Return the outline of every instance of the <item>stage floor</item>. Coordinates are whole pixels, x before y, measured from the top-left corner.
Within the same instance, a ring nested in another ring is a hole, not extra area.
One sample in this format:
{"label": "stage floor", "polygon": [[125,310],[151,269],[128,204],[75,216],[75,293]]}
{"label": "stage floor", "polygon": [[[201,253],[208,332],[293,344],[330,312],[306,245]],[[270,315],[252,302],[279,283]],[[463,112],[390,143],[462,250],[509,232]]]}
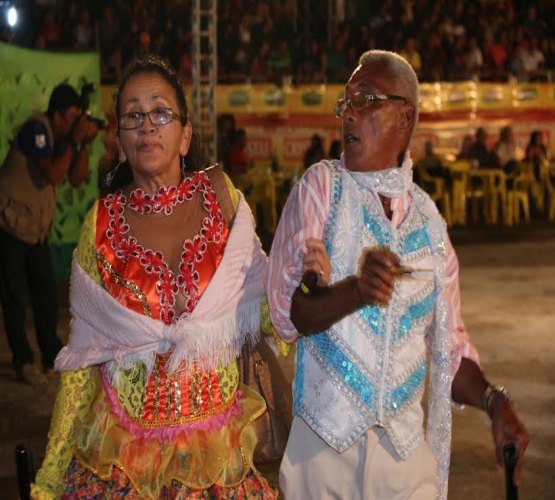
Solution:
{"label": "stage floor", "polygon": [[[489,379],[508,388],[531,435],[524,478],[520,490],[522,499],[555,499],[555,311],[555,224],[534,223],[516,228],[455,228],[451,234],[461,262],[461,284],[464,321],[481,355],[481,360]],[[40,392],[16,382],[2,324],[0,331],[0,499],[17,499],[14,454],[15,444],[24,443],[32,450],[36,464],[40,463],[44,451],[55,387]],[[483,413],[469,408],[454,412],[454,425],[449,500],[504,498],[504,472],[496,466],[488,421]],[[67,287],[60,286],[60,313],[61,337],[67,339],[69,319],[67,304]],[[273,482],[277,477],[277,465],[266,471]],[[33,323],[29,314],[29,332]]]}

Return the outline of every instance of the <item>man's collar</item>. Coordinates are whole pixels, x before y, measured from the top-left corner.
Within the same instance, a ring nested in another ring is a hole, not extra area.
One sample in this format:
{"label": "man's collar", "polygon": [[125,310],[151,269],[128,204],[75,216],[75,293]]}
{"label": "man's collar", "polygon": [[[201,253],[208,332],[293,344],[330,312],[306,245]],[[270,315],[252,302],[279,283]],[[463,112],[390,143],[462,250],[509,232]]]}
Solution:
{"label": "man's collar", "polygon": [[[399,167],[392,166],[378,171],[372,171],[358,172],[360,173],[379,172],[383,172],[386,170],[390,170],[394,168],[403,168],[407,166],[409,161],[412,169],[412,161],[409,149],[406,149],[402,163]],[[341,170],[349,170],[346,164],[344,153],[342,152],[340,156],[340,164],[339,166]]]}
{"label": "man's collar", "polygon": [[[401,166],[377,171],[361,172],[357,172],[349,171],[350,175],[361,189],[368,190],[375,194],[378,194],[390,198],[397,198],[408,192],[412,184],[412,161],[408,149]],[[343,155],[341,161],[343,167],[347,170],[345,165]]]}

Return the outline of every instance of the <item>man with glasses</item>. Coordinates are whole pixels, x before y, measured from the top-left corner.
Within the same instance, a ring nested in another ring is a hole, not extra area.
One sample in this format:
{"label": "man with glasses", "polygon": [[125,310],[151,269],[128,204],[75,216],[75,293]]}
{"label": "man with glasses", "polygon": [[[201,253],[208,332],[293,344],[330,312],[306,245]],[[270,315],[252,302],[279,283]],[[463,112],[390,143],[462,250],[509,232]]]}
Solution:
{"label": "man with glasses", "polygon": [[[73,187],[79,187],[86,179],[88,174],[89,146],[97,135],[98,125],[81,111],[81,98],[72,86],[60,83],[53,91],[50,97],[47,112],[34,114],[20,128],[0,169],[0,294],[6,331],[18,380],[33,385],[39,385],[47,382],[46,374],[52,377],[54,360],[62,344],[57,336],[57,292],[48,239],[55,213],[57,186],[66,176]],[[42,355],[42,371],[35,367],[33,354],[27,339],[25,329],[26,291],[30,296],[38,344]]]}
{"label": "man with glasses", "polygon": [[[519,481],[528,435],[513,409],[506,391],[488,383],[479,367],[478,356],[461,321],[457,260],[444,223],[432,200],[412,182],[412,162],[407,150],[418,118],[419,91],[417,77],[408,63],[396,53],[375,50],[363,54],[334,110],[342,120],[344,152],[341,159],[313,164],[292,191],[284,209],[272,247],[267,287],[272,321],[282,339],[297,343],[293,425],[280,472],[280,485],[287,499],[361,498],[368,499],[423,499],[446,498],[450,455],[451,403],[468,404],[484,409],[490,415],[498,460],[506,443],[515,443],[520,457],[515,478]],[[427,375],[429,380],[427,433],[421,404]],[[320,273],[304,272],[304,266],[319,269]]]}

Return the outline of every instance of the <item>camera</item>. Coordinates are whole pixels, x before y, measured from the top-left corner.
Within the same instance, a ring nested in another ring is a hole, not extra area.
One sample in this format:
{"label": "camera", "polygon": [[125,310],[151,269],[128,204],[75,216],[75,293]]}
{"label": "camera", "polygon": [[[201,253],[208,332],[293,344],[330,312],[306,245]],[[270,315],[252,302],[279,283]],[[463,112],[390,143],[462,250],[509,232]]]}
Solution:
{"label": "camera", "polygon": [[106,123],[104,119],[92,116],[89,111],[90,101],[90,96],[96,89],[96,85],[92,82],[85,82],[81,88],[80,101],[80,107],[83,113],[87,115],[89,119],[97,125],[99,130],[105,129]]}

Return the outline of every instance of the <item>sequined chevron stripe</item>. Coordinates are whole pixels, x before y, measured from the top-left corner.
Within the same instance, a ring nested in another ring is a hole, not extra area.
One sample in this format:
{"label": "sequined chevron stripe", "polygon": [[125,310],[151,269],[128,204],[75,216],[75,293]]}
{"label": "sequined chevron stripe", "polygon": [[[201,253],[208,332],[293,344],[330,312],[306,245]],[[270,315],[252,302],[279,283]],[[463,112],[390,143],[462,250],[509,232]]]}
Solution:
{"label": "sequined chevron stripe", "polygon": [[[330,337],[326,332],[310,338],[310,346],[315,349],[317,355],[325,366],[332,368],[341,384],[359,399],[368,409],[373,409],[378,395],[378,388],[345,352]],[[386,403],[386,413],[391,414],[399,411],[413,400],[415,396],[419,396],[423,388],[426,376],[427,362],[424,358],[414,370],[407,375],[402,381],[386,393],[385,397]]]}
{"label": "sequined chevron stripe", "polygon": [[363,206],[363,220],[365,228],[367,229],[379,245],[390,245],[392,240],[391,232],[386,230],[383,225],[378,218],[372,216],[367,208],[368,207]]}
{"label": "sequined chevron stripe", "polygon": [[413,231],[408,234],[403,238],[400,246],[404,254],[415,252],[431,245],[427,229],[424,226],[420,228]]}
{"label": "sequined chevron stripe", "polygon": [[387,394],[386,399],[387,403],[385,409],[387,413],[394,413],[412,401],[415,396],[419,395],[424,385],[427,369],[427,362],[425,359],[406,379]]}
{"label": "sequined chevron stripe", "polygon": [[430,286],[423,290],[423,292],[413,299],[413,303],[408,305],[405,313],[400,317],[398,329],[394,336],[394,340],[398,340],[409,334],[413,330],[414,326],[424,320],[429,320],[434,311],[437,298],[436,290],[431,282]]}

